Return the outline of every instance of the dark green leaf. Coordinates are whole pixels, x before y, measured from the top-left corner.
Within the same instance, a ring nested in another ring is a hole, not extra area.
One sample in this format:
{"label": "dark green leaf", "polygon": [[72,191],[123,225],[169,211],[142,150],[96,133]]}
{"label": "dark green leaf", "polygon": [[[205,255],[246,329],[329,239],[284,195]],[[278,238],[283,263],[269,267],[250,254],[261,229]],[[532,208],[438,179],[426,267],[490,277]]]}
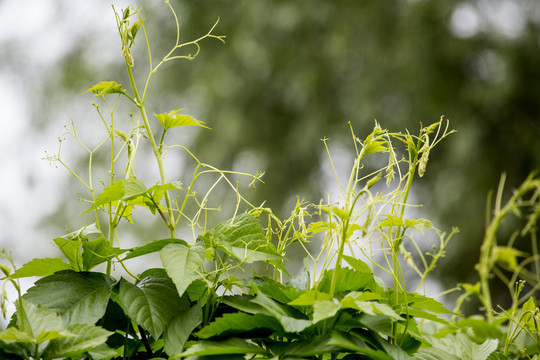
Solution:
{"label": "dark green leaf", "polygon": [[176,290],[174,283],[169,278],[160,276],[148,276],[143,279],[136,285],[130,283],[121,279],[119,297],[123,308],[126,314],[136,323],[140,325],[150,333],[154,339],[158,339],[163,332],[165,327],[172,318],[183,311],[187,310],[187,300],[181,300]]}
{"label": "dark green leaf", "polygon": [[175,316],[170,322],[164,334],[164,348],[166,353],[171,355],[183,352],[184,345],[191,333],[202,321],[201,303],[198,303],[186,312],[183,312]]}
{"label": "dark green leaf", "polygon": [[234,338],[222,341],[199,341],[182,353],[181,356],[200,356],[207,355],[242,354],[261,354],[269,356],[270,355],[266,350],[250,341]]}
{"label": "dark green leaf", "polygon": [[263,277],[257,277],[249,280],[249,281],[257,287],[261,292],[275,300],[276,300],[282,303],[287,303],[296,298],[300,295],[300,292],[294,288],[290,286],[286,286],[269,278]]}
{"label": "dark green leaf", "polygon": [[369,359],[392,360],[399,360],[396,358],[391,356],[380,350],[375,350],[371,349],[360,339],[352,335],[341,332],[333,331],[327,344],[337,346],[350,351],[354,351],[356,353],[365,355],[369,357]]}
{"label": "dark green leaf", "polygon": [[67,325],[78,323],[94,324],[102,317],[106,309],[110,293],[116,282],[114,279],[104,274],[91,272],[89,273],[75,272],[70,270],[65,270],[39,280],[27,292],[23,297],[27,301],[45,306],[56,311],[57,314],[61,316]]}
{"label": "dark green leaf", "polygon": [[127,251],[122,249],[116,248],[111,247],[108,240],[102,237],[94,240],[82,242],[83,251],[82,255],[83,269],[85,271],[89,271],[96,266],[117,256]]}
{"label": "dark green leaf", "polygon": [[265,295],[260,291],[258,291],[256,297],[250,301],[259,305],[263,308],[281,324],[286,332],[299,332],[313,324],[310,320],[306,318],[304,314],[289,306],[277,302]]}
{"label": "dark green leaf", "polygon": [[241,334],[247,333],[249,337],[253,338],[254,333],[258,333],[258,337],[267,337],[274,333],[283,333],[283,328],[277,320],[270,316],[259,314],[252,315],[241,312],[234,313],[225,313],[222,317],[216,318],[214,322],[210,323],[196,334],[199,338],[204,339],[219,337],[228,337],[237,336]]}

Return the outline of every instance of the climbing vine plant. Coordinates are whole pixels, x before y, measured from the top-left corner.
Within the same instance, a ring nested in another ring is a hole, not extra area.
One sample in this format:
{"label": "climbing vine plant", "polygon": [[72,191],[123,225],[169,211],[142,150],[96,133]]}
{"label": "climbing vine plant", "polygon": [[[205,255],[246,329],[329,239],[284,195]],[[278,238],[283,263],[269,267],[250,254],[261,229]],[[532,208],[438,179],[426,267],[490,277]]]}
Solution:
{"label": "climbing vine plant", "polygon": [[[287,219],[281,219],[268,207],[253,204],[243,195],[237,179],[242,178],[251,186],[261,182],[262,175],[222,170],[201,161],[183,144],[168,144],[166,134],[189,126],[204,128],[208,126],[179,109],[149,115],[146,103],[152,77],[166,62],[196,58],[204,41],[226,41],[224,36],[215,34],[218,21],[201,38],[181,43],[178,17],[168,2],[178,32],[175,44],[159,62],[154,62],[142,12],[132,7],[114,12],[129,84],[127,88],[115,81],[102,81],[86,90],[98,100],[93,106],[104,136],[96,145],[89,145],[72,122],[66,135],[75,139],[88,154],[88,174],[77,173],[62,157],[62,140],[57,152],[46,157],[66,168],[88,192],[85,216],[93,218],[88,225],[53,239],[62,257],[36,258],[18,268],[7,251],[3,250],[1,301],[4,318],[8,301],[16,307],[7,327],[0,332],[0,356],[11,359],[367,359],[538,359],[540,342],[538,297],[540,259],[537,246],[537,221],[540,215],[540,179],[531,174],[504,204],[504,175],[497,193],[478,261],[478,283],[460,285],[461,294],[453,310],[424,294],[426,279],[449,249],[458,229],[439,231],[428,219],[412,217],[410,195],[415,179],[427,173],[430,153],[453,132],[445,118],[421,128],[417,134],[389,131],[376,122],[372,132],[361,138],[350,128],[354,156],[347,179],[338,177],[328,139],[323,140],[338,191],[330,199],[312,202],[299,198]],[[137,222],[133,209],[138,207],[160,220],[169,237],[152,239],[134,247],[123,247],[124,227]],[[218,185],[225,185],[235,198],[229,219],[213,225],[208,214],[219,209],[208,205]],[[169,179],[165,158],[168,152],[179,152],[194,164],[186,182]],[[137,178],[135,168],[145,141],[149,146],[158,178],[147,184]],[[148,55],[147,77],[143,87],[135,81],[133,49],[136,40],[146,42]],[[490,294],[495,275],[506,284],[514,302],[509,310],[497,307]],[[499,227],[509,215],[525,218],[525,225],[505,244],[496,239]],[[158,254],[161,263],[138,274],[130,269],[134,259],[142,261],[151,254]],[[462,303],[475,296],[483,306],[477,317],[461,316]],[[286,255],[300,251],[306,252],[301,270],[293,273]],[[109,158],[106,178],[96,179],[96,154]],[[24,295],[17,280],[36,276],[40,278]],[[515,249],[516,241],[530,241],[532,254],[526,254]],[[128,114],[118,113],[118,104],[124,101],[134,109]],[[7,286],[15,287],[17,299],[7,297]],[[177,237],[178,228],[191,235],[191,240]]]}

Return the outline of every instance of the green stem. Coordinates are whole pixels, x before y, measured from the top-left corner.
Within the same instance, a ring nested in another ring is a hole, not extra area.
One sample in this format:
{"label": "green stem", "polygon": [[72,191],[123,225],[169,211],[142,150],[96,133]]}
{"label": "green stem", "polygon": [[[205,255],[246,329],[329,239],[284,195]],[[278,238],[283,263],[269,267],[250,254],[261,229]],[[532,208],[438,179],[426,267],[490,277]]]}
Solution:
{"label": "green stem", "polygon": [[[144,126],[151,144],[158,166],[162,184],[166,184],[166,179],[162,155],[153,135],[149,120],[148,119],[144,103],[141,99],[135,81],[132,70],[128,63],[126,61],[126,66],[136,101],[143,120]],[[174,214],[171,203],[170,197],[168,191],[165,191],[165,197],[169,218],[169,226],[171,237],[175,238],[175,225]]]}

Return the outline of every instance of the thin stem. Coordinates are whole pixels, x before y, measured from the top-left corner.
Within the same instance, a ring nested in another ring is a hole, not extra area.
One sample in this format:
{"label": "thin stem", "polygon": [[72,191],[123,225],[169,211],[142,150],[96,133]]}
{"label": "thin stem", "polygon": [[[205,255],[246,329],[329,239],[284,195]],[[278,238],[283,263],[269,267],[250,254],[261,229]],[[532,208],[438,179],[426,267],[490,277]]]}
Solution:
{"label": "thin stem", "polygon": [[[138,103],[137,107],[139,108],[146,132],[151,144],[158,166],[162,184],[166,184],[165,170],[161,153],[153,135],[150,123],[148,119],[144,103],[141,99],[137,88],[132,70],[126,60],[126,66],[132,87],[136,99]],[[175,238],[175,220],[170,198],[168,191],[164,191],[168,212],[169,220],[168,220],[171,238]]]}

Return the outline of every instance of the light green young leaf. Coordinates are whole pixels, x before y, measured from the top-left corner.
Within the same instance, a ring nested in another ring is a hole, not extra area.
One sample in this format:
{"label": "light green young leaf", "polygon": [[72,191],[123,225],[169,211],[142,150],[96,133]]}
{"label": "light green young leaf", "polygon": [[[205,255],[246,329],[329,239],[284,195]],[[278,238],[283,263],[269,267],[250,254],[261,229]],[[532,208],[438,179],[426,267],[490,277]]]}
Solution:
{"label": "light green young leaf", "polygon": [[336,228],[337,227],[336,223],[331,223],[324,221],[317,221],[319,222],[314,222],[310,223],[306,231],[316,234],[321,232],[325,232]]}
{"label": "light green young leaf", "polygon": [[147,189],[144,184],[140,181],[134,178],[127,179],[122,179],[117,181],[110,186],[105,188],[103,192],[98,195],[94,203],[85,213],[86,213],[99,207],[119,200],[126,200],[140,196],[144,195],[146,193]]}
{"label": "light green young leaf", "polygon": [[158,339],[171,319],[178,314],[188,309],[188,304],[186,300],[179,297],[174,284],[169,278],[157,275],[154,275],[143,278],[137,285],[132,284],[127,281],[122,279],[120,283],[119,299],[126,314],[136,323],[141,326],[151,334],[154,339]]}
{"label": "light green young leaf", "polygon": [[64,322],[68,325],[76,323],[82,323],[93,324],[102,317],[105,312],[112,287],[116,284],[116,280],[111,277],[101,273],[82,273],[69,270],[65,270],[41,279],[36,282],[35,286],[31,287],[22,298],[32,303],[41,305],[53,310],[63,318]]}
{"label": "light green young leaf", "polygon": [[422,234],[424,234],[423,231],[424,228],[433,229],[433,227],[430,221],[426,219],[419,219],[413,220],[409,219],[405,219],[404,221],[405,225],[407,228],[411,228],[416,230]]}
{"label": "light green young leaf", "polygon": [[182,352],[185,344],[191,333],[202,321],[201,303],[197,303],[186,312],[183,312],[177,315],[171,320],[166,329],[164,335],[164,348],[166,353],[170,355],[176,354]]}
{"label": "light green young leaf", "polygon": [[203,122],[195,119],[189,115],[179,114],[182,109],[177,109],[179,110],[174,110],[168,113],[156,114],[155,112],[154,114],[159,121],[163,127],[164,131],[168,130],[168,129],[173,127],[190,126],[197,126],[209,129],[209,127],[205,126]]}
{"label": "light green young leaf", "polygon": [[518,263],[518,257],[525,257],[529,254],[518,250],[512,247],[498,246],[493,247],[493,256],[497,265],[501,266],[508,270],[513,271],[517,269]]}
{"label": "light green young leaf", "polygon": [[203,268],[205,256],[204,257],[205,247],[199,240],[197,243],[191,246],[179,243],[174,243],[166,245],[159,253],[163,266],[176,286],[179,296],[183,295],[186,289],[192,282],[200,277],[197,271],[201,272]]}
{"label": "light green young leaf", "polygon": [[369,136],[364,142],[362,152],[362,156],[365,156],[373,153],[382,152],[386,151],[388,149],[385,141],[382,141],[374,139]]}
{"label": "light green young leaf", "polygon": [[58,271],[66,270],[71,269],[71,266],[59,258],[44,258],[40,259],[34,259],[28,262],[18,269],[9,277],[13,279],[35,276],[46,276],[51,275]]}
{"label": "light green young leaf", "polygon": [[94,86],[84,92],[84,93],[89,92],[91,92],[95,94],[94,96],[98,97],[103,95],[119,93],[122,94],[126,94],[125,90],[121,88],[121,85],[115,81],[102,81],[104,82],[100,82]]}
{"label": "light green young leaf", "polygon": [[334,300],[322,301],[316,301],[313,305],[313,323],[315,324],[322,320],[335,316],[341,308],[339,300],[332,299]]}

